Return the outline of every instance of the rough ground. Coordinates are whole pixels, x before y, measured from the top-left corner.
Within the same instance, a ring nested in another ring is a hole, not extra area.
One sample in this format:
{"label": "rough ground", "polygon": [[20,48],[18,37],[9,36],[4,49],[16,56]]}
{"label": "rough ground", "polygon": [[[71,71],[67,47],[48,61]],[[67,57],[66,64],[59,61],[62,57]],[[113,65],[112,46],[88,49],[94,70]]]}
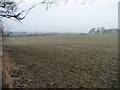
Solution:
{"label": "rough ground", "polygon": [[9,58],[8,63],[9,61],[8,65],[5,63],[5,69],[9,70],[9,68],[10,68],[10,72],[8,78],[12,87],[16,88],[17,87],[22,87],[29,88],[27,87],[36,88],[56,88],[54,87],[61,88],[84,88],[82,87],[91,88],[114,88],[118,87],[118,58],[117,53],[118,55],[117,45],[118,47],[117,39],[117,35],[115,34],[110,34],[106,35],[102,34],[103,35],[89,36],[54,36],[22,37],[12,37],[6,40],[4,44],[4,48],[6,49],[7,54],[5,54],[7,57],[2,58],[6,60]]}

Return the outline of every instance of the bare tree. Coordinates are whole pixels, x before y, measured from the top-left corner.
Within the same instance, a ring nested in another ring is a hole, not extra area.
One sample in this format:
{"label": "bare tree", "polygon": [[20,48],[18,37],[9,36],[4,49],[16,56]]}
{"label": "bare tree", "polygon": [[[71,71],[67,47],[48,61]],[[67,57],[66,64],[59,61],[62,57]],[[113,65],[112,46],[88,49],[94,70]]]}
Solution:
{"label": "bare tree", "polygon": [[[17,9],[18,6],[21,2],[16,3],[14,0],[10,1],[12,0],[0,0],[0,17],[10,18],[14,18],[18,20],[19,21],[23,20],[30,11],[31,10],[35,7],[40,4],[46,5],[46,9],[47,9],[53,5],[55,5],[53,4],[59,5],[59,1],[64,1],[65,2],[72,1],[70,0],[40,0],[40,2],[35,5],[31,6],[29,9],[20,11],[19,13]],[[96,0],[82,0],[82,2],[80,3],[84,4],[89,1],[92,2]],[[25,13],[24,15],[22,14]]]}
{"label": "bare tree", "polygon": [[[18,20],[19,21],[20,21],[25,18],[25,17],[28,13],[33,7],[33,6],[28,9],[29,10],[24,10],[20,12],[17,12],[17,7],[20,3],[21,2],[17,3],[13,1],[7,0],[1,0],[0,3],[0,17],[10,18],[14,18]],[[26,13],[24,16],[22,15],[25,11]]]}

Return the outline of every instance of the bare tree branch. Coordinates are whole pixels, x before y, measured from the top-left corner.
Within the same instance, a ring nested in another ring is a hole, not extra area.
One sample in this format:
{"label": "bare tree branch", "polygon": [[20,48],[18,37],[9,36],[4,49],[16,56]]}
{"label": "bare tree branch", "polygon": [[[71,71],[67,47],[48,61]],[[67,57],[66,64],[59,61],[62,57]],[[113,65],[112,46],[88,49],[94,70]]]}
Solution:
{"label": "bare tree branch", "polygon": [[[46,6],[46,10],[53,5],[59,5],[59,4],[58,0],[43,0],[39,3],[37,3],[37,4],[30,7],[29,9],[18,12],[17,13],[17,9],[18,5],[22,2],[15,3],[14,1],[6,0],[8,1],[4,0],[1,0],[0,3],[0,17],[11,18],[13,18],[19,21],[20,23],[22,19],[23,20],[33,8],[41,4]],[[85,4],[86,2],[91,1],[92,2],[96,0],[82,0],[84,1],[80,4]],[[66,2],[64,3],[66,3],[70,0],[62,0]]]}

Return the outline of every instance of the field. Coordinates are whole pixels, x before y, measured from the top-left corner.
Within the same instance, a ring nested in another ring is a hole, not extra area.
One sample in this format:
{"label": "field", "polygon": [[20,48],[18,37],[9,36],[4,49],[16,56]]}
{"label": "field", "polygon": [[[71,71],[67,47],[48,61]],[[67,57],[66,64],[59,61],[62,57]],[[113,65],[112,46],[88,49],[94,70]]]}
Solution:
{"label": "field", "polygon": [[10,60],[11,66],[10,74],[14,81],[13,87],[29,87],[36,88],[34,87],[41,88],[67,88],[65,87],[72,88],[114,88],[118,87],[118,38],[118,34],[116,33],[108,33],[104,34],[84,35],[63,35],[41,36],[34,36],[14,37],[10,37],[5,40],[3,44],[4,48],[10,56]]}

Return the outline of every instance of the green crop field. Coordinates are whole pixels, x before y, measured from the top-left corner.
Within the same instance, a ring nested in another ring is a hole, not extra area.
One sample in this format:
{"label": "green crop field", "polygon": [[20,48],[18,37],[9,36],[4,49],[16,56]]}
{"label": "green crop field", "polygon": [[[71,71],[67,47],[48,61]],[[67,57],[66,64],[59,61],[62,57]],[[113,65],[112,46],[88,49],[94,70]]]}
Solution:
{"label": "green crop field", "polygon": [[17,83],[13,85],[15,86],[13,87],[29,87],[56,88],[54,87],[61,88],[67,88],[65,87],[72,88],[113,88],[118,87],[118,38],[118,34],[116,33],[107,33],[105,34],[83,35],[62,35],[40,36],[34,36],[14,37],[10,37],[5,40],[3,44],[3,46],[7,51],[10,55],[10,62],[13,63],[10,74],[12,78],[16,78]]}

